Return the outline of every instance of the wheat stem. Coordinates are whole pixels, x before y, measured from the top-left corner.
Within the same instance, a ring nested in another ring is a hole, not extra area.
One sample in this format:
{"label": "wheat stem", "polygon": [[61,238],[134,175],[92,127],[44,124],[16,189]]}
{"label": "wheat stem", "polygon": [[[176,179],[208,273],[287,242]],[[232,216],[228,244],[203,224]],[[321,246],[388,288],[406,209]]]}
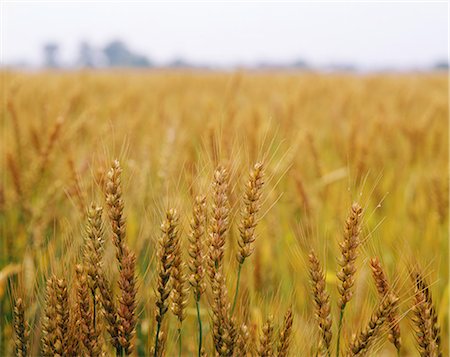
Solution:
{"label": "wheat stem", "polygon": [[199,299],[196,299],[196,306],[198,325],[199,333],[198,352],[198,356],[201,357],[202,351],[202,322],[200,314],[200,308]]}
{"label": "wheat stem", "polygon": [[336,357],[339,357],[340,351],[340,341],[342,325],[344,313],[344,308],[341,308],[340,313],[339,321],[338,326],[337,345],[336,350]]}
{"label": "wheat stem", "polygon": [[179,351],[178,356],[181,357],[182,353],[182,332],[181,323],[180,326],[177,331],[178,333],[178,347]]}
{"label": "wheat stem", "polygon": [[161,324],[159,321],[157,324],[157,328],[155,340],[154,355],[154,357],[157,357],[158,349],[159,333],[160,335]]}
{"label": "wheat stem", "polygon": [[232,307],[231,312],[232,316],[233,315],[236,305],[238,296],[240,280],[241,272],[243,264],[244,263],[240,263],[238,268],[237,279],[235,290],[234,298]]}

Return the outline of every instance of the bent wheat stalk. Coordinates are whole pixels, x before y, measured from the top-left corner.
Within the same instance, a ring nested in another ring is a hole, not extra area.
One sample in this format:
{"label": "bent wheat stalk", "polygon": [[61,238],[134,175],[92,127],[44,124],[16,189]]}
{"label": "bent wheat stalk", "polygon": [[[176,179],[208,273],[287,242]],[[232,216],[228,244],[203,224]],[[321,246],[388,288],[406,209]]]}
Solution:
{"label": "bent wheat stalk", "polygon": [[392,310],[398,302],[398,298],[393,294],[389,294],[382,302],[381,304],[373,314],[371,318],[367,327],[358,334],[354,336],[350,344],[349,349],[347,356],[361,356],[367,354],[376,338],[379,337],[381,328],[384,323],[388,317]]}
{"label": "bent wheat stalk", "polygon": [[[370,265],[372,270],[372,274],[375,281],[376,287],[381,299],[385,299],[389,293],[392,293],[392,289],[390,286],[385,273],[378,258],[372,258],[370,261]],[[394,345],[397,350],[397,355],[400,355],[401,344],[400,331],[400,327],[398,322],[399,318],[397,311],[398,306],[393,306],[391,313],[388,316],[388,323],[390,328],[390,332],[388,336],[389,341]]]}

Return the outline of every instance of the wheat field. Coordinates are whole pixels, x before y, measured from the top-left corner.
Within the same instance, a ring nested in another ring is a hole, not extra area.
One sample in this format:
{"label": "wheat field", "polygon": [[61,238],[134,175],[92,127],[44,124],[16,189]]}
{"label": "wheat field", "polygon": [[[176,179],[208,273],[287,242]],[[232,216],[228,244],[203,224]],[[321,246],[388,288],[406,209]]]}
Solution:
{"label": "wheat field", "polygon": [[0,355],[26,356],[87,355],[198,356],[444,356],[448,355],[449,319],[448,248],[448,81],[445,74],[380,74],[366,75],[241,71],[233,72],[154,71],[2,73],[2,116],[0,216],[1,226],[0,271]]}

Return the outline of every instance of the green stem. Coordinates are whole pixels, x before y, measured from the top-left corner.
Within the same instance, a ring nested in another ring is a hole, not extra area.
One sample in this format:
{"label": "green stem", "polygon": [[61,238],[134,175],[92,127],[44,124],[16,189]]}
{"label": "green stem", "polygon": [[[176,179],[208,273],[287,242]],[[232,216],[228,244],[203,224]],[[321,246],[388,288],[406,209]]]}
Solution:
{"label": "green stem", "polygon": [[116,356],[118,357],[122,357],[123,355],[123,349],[121,347],[117,347],[116,350]]}
{"label": "green stem", "polygon": [[345,305],[340,311],[340,315],[338,329],[337,344],[336,353],[336,357],[339,357],[340,351],[340,341],[342,325],[344,313]]}
{"label": "green stem", "polygon": [[157,328],[155,342],[154,353],[154,357],[157,357],[158,355],[158,343],[160,330],[161,326],[160,322],[157,323]]}
{"label": "green stem", "polygon": [[237,302],[238,295],[239,289],[240,280],[242,265],[243,267],[243,262],[239,264],[237,278],[235,293],[232,307],[231,314],[233,315]]}
{"label": "green stem", "polygon": [[200,313],[200,304],[199,306],[200,299],[200,295],[198,295],[198,297],[196,299],[196,304],[197,314],[199,333],[199,338],[198,353],[198,357],[201,357],[202,345],[202,323]]}
{"label": "green stem", "polygon": [[179,348],[179,352],[178,356],[181,357],[182,349],[182,332],[181,323],[180,326],[178,329],[178,336]]}

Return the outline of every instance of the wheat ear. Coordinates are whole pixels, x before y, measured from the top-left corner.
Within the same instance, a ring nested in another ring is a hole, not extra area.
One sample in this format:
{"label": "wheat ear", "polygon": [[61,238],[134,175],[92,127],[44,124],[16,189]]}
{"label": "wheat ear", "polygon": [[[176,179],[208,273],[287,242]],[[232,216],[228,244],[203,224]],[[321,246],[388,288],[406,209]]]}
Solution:
{"label": "wheat ear", "polygon": [[122,197],[121,178],[122,169],[118,160],[115,160],[107,174],[107,179],[105,189],[106,204],[107,204],[113,237],[113,242],[116,248],[116,255],[119,265],[119,269],[121,269],[124,252],[125,238],[126,233],[125,228],[124,205]]}
{"label": "wheat ear", "polygon": [[277,357],[287,357],[289,353],[292,332],[293,322],[293,313],[291,308],[289,308],[286,313],[284,319],[283,325],[281,331],[280,329],[279,338],[277,352]]}
{"label": "wheat ear", "polygon": [[440,328],[438,324],[438,318],[437,314],[428,285],[420,273],[416,271],[411,274],[414,282],[414,287],[415,291],[414,296],[413,314],[414,313],[413,321],[419,352],[422,357],[442,357],[441,345]]}
{"label": "wheat ear", "polygon": [[369,351],[374,342],[380,335],[381,328],[391,312],[398,302],[398,298],[393,294],[388,294],[385,298],[380,305],[373,314],[371,318],[367,327],[358,334],[354,336],[350,344],[349,349],[347,356],[361,356],[366,355]]}
{"label": "wheat ear", "polygon": [[315,308],[315,315],[320,332],[320,343],[319,349],[329,357],[331,354],[332,326],[331,308],[330,303],[330,297],[326,289],[326,282],[324,272],[315,252],[312,250],[309,255],[309,261],[310,265],[309,270],[312,290]]}
{"label": "wheat ear", "polygon": [[[372,275],[374,279],[376,287],[381,299],[385,299],[389,293],[392,293],[392,289],[388,281],[385,273],[378,258],[373,258],[370,260],[370,264],[372,271]],[[397,353],[399,356],[401,347],[401,342],[399,320],[398,311],[397,313],[398,306],[393,306],[391,312],[388,316],[387,320],[390,328],[390,332],[388,336],[389,341],[394,345],[397,350]]]}
{"label": "wheat ear", "polygon": [[134,347],[133,341],[135,333],[135,328],[137,320],[136,311],[137,304],[136,299],[137,290],[135,273],[136,257],[134,253],[126,246],[124,246],[123,254],[122,267],[120,273],[118,282],[121,293],[117,310],[118,320],[118,341],[121,346],[121,349],[125,355],[131,355],[133,351]]}
{"label": "wheat ear", "polygon": [[206,196],[196,196],[190,227],[189,240],[189,272],[190,270],[189,282],[193,290],[197,313],[198,327],[199,331],[198,352],[199,357],[202,355],[202,322],[200,314],[200,299],[205,290],[205,285],[204,278],[205,272],[204,268],[205,258],[205,246],[203,240],[205,235],[206,213]]}
{"label": "wheat ear", "polygon": [[14,314],[14,332],[15,352],[15,356],[20,357],[26,357],[28,352],[29,340],[29,326],[26,320],[25,315],[25,305],[23,299],[19,297],[15,301],[13,312]]}
{"label": "wheat ear", "polygon": [[87,211],[87,220],[84,247],[84,252],[83,250],[86,273],[88,277],[88,282],[92,299],[92,303],[93,307],[92,312],[94,329],[97,329],[97,304],[98,294],[97,292],[99,276],[102,268],[102,263],[104,248],[104,231],[102,219],[102,215],[103,209],[92,202]]}
{"label": "wheat ear", "polygon": [[76,281],[77,291],[76,291],[79,321],[79,326],[81,333],[81,341],[86,351],[89,356],[101,356],[101,346],[99,342],[100,335],[99,331],[94,324],[94,315],[90,303],[91,295],[89,290],[88,275],[85,268],[81,264],[76,266]]}
{"label": "wheat ear", "polygon": [[44,323],[43,321],[42,351],[45,356],[52,356],[56,354],[61,356],[66,355],[69,348],[69,336],[68,332],[69,328],[69,309],[67,285],[65,279],[59,279],[54,276],[48,279],[47,284],[46,305]]}
{"label": "wheat ear", "polygon": [[212,306],[212,324],[214,345],[217,353],[221,356],[228,356],[233,354],[237,333],[235,326],[234,321],[230,316],[230,306],[225,278],[223,272],[223,261],[226,235],[229,227],[229,202],[227,193],[228,189],[228,173],[225,168],[219,167],[214,174],[214,179],[212,185],[212,196],[211,221],[209,234],[208,269],[213,299]]}
{"label": "wheat ear", "polygon": [[262,335],[260,339],[260,344],[258,354],[261,357],[269,357],[273,356],[274,353],[273,348],[273,332],[274,334],[273,318],[274,317],[270,316],[269,317],[263,326],[262,331]]}
{"label": "wheat ear", "polygon": [[261,206],[261,200],[262,190],[264,183],[264,171],[262,163],[256,163],[250,172],[248,180],[245,187],[243,198],[243,206],[241,210],[241,220],[239,226],[240,233],[238,242],[239,248],[237,255],[237,259],[239,264],[234,298],[231,312],[233,315],[236,305],[238,296],[241,272],[245,259],[251,255],[254,249],[254,242],[256,238],[255,230],[257,223],[258,214]]}
{"label": "wheat ear", "polygon": [[119,325],[117,313],[117,308],[114,300],[112,291],[108,280],[105,275],[102,269],[97,276],[98,288],[100,295],[100,304],[101,302],[103,316],[107,323],[106,328],[110,337],[110,341],[113,346],[116,350],[116,353],[120,353],[121,349],[121,346],[119,342]]}
{"label": "wheat ear", "polygon": [[182,251],[180,235],[177,235],[174,244],[175,248],[173,254],[174,256],[171,270],[172,288],[170,297],[171,299],[171,312],[177,317],[178,323],[178,332],[179,354],[181,357],[182,349],[182,324],[185,317],[185,311],[187,303],[188,292],[186,268],[182,255]]}
{"label": "wheat ear", "polygon": [[178,215],[176,209],[169,209],[166,214],[166,218],[161,225],[162,234],[158,244],[157,263],[157,271],[158,277],[156,295],[157,293],[156,308],[156,317],[157,327],[155,339],[154,354],[155,357],[160,355],[159,346],[159,336],[161,329],[163,318],[168,309],[168,300],[171,290],[170,281],[174,257],[174,252],[176,248],[176,244],[178,235]]}
{"label": "wheat ear", "polygon": [[339,261],[340,269],[337,274],[340,283],[338,286],[339,296],[339,300],[338,304],[340,311],[337,340],[336,357],[339,357],[340,349],[340,339],[345,307],[352,297],[353,293],[353,287],[355,279],[356,268],[355,263],[358,253],[357,249],[360,243],[359,237],[361,230],[361,223],[362,207],[357,203],[353,203],[350,213],[345,223],[344,232],[344,240],[340,243],[341,255],[342,255]]}
{"label": "wheat ear", "polygon": [[250,336],[248,328],[246,324],[242,323],[239,330],[237,337],[236,346],[236,350],[237,352],[238,350],[240,355],[246,357],[250,354],[251,350],[250,341]]}

